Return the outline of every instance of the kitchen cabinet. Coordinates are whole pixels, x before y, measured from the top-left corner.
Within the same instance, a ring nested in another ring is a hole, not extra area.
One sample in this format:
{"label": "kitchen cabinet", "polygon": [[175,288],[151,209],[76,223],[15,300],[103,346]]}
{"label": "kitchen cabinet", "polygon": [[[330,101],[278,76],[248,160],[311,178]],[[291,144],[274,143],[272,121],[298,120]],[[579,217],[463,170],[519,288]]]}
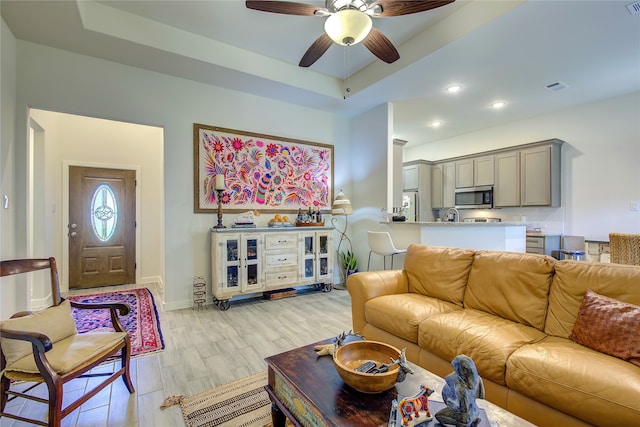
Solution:
{"label": "kitchen cabinet", "polygon": [[443,171],[442,175],[443,187],[443,196],[442,194],[443,202],[443,208],[450,208],[455,206],[455,181],[456,173],[455,162],[449,162],[443,164]]}
{"label": "kitchen cabinet", "polygon": [[520,169],[521,191],[521,206],[545,206],[556,207],[560,206],[560,144],[554,143],[520,150]]}
{"label": "kitchen cabinet", "polygon": [[520,206],[520,155],[519,151],[512,151],[510,152],[500,153],[495,155],[495,174],[494,197],[494,207],[516,207]]}
{"label": "kitchen cabinet", "polygon": [[433,209],[439,209],[444,207],[443,200],[443,164],[434,164],[431,170],[431,204]]}
{"label": "kitchen cabinet", "polygon": [[489,186],[494,184],[494,158],[493,154],[488,156],[466,158],[455,162],[455,188],[463,188],[483,186]]}
{"label": "kitchen cabinet", "polygon": [[211,229],[212,292],[215,304],[222,310],[227,310],[230,305],[230,299],[234,296],[287,288],[295,286],[314,284],[326,292],[332,289],[334,263],[332,245],[332,227],[293,227],[291,228],[259,228],[240,231],[236,229]]}
{"label": "kitchen cabinet", "polygon": [[542,254],[552,256],[552,253],[559,251],[560,245],[560,235],[535,234],[537,235],[526,235],[526,253]]}
{"label": "kitchen cabinet", "polygon": [[408,166],[403,166],[403,190],[418,190],[420,182],[419,181],[419,174],[418,165],[410,165]]}

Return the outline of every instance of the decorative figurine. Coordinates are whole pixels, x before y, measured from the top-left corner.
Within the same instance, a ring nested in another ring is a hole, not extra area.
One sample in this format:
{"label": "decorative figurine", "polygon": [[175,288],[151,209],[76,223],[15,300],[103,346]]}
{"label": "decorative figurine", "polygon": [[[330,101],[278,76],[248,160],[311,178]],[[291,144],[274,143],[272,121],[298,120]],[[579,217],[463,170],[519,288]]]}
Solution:
{"label": "decorative figurine", "polygon": [[432,420],[432,416],[429,410],[427,398],[435,391],[424,385],[420,385],[420,391],[415,395],[403,398],[397,404],[402,416],[402,426],[407,426],[410,420],[411,422],[415,416],[417,420],[420,416],[420,411],[425,412],[424,417],[425,415],[424,421]]}
{"label": "decorative figurine", "polygon": [[393,399],[388,423],[388,427],[396,427],[397,413],[398,405],[398,401],[395,399]]}
{"label": "decorative figurine", "polygon": [[484,386],[481,378],[479,377],[476,366],[471,358],[463,354],[455,357],[451,363],[454,371],[445,377],[445,384],[442,390],[442,395],[444,402],[447,406],[435,414],[436,419],[442,424],[460,427],[469,427],[476,426],[481,422],[480,414],[480,410],[477,405],[476,398],[485,398],[485,393]]}
{"label": "decorative figurine", "polygon": [[366,340],[363,336],[354,332],[351,331],[347,332],[343,332],[334,338],[334,343],[332,344],[319,345],[314,347],[315,352],[318,356],[329,355],[333,356],[336,348],[342,345],[348,336],[352,336],[357,338],[361,340]]}
{"label": "decorative figurine", "polygon": [[235,224],[254,224],[255,218],[259,216],[260,216],[260,212],[256,210],[251,210],[253,211],[248,211],[243,213],[236,216],[234,220]]}

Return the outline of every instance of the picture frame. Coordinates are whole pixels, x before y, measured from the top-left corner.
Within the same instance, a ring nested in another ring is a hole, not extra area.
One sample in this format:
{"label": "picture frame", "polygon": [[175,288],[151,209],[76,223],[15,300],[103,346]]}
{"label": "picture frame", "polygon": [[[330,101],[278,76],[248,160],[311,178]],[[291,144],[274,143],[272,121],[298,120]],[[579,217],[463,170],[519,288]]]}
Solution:
{"label": "picture frame", "polygon": [[294,212],[311,209],[325,212],[330,211],[333,198],[333,176],[334,170],[333,145],[325,144],[194,123],[194,213],[215,213],[218,206],[218,192],[215,188],[217,175],[224,175],[224,188],[220,197],[224,211],[245,211],[252,210],[276,212]]}

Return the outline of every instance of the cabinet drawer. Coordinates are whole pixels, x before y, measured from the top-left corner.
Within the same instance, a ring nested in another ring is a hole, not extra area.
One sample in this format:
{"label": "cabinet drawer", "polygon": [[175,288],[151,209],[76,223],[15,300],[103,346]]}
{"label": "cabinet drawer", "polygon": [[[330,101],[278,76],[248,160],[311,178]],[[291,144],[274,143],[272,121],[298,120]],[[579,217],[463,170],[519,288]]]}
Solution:
{"label": "cabinet drawer", "polygon": [[537,254],[542,254],[544,255],[545,253],[543,248],[539,248],[527,246],[526,249],[526,253]]}
{"label": "cabinet drawer", "polygon": [[289,269],[276,272],[269,272],[265,273],[265,283],[266,287],[271,287],[285,285],[290,285],[298,283],[298,273],[297,269]]}
{"label": "cabinet drawer", "polygon": [[297,254],[293,253],[280,253],[278,254],[266,254],[266,268],[278,267],[287,266],[298,266],[298,258]]}
{"label": "cabinet drawer", "polygon": [[527,249],[530,248],[544,248],[544,237],[537,237],[527,236],[526,239],[526,245]]}
{"label": "cabinet drawer", "polygon": [[292,233],[288,234],[270,234],[265,233],[265,248],[268,250],[272,249],[287,248],[296,248],[298,243],[298,238],[297,234]]}

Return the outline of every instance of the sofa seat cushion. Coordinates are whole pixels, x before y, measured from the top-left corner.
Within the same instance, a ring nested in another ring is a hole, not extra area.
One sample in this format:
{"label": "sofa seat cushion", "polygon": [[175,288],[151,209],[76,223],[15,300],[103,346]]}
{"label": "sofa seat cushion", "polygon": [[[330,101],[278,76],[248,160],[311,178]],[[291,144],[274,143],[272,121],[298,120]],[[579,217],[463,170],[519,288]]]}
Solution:
{"label": "sofa seat cushion", "polygon": [[422,348],[435,354],[446,361],[450,361],[459,354],[465,354],[473,359],[481,376],[501,385],[505,385],[505,369],[507,360],[514,351],[524,344],[536,342],[544,338],[544,334],[536,329],[476,310],[470,309],[466,309],[458,311],[435,315],[428,317],[419,325],[418,340],[418,345]]}
{"label": "sofa seat cushion", "polygon": [[[508,387],[534,399],[595,425],[636,425],[640,419],[640,367],[627,362],[595,351],[564,338],[548,336],[544,340],[525,345],[514,352],[507,362],[507,383]],[[607,414],[606,419],[602,419],[603,414]]]}
{"label": "sofa seat cushion", "polygon": [[426,318],[432,315],[461,309],[457,305],[419,294],[408,293],[404,294],[387,295],[374,298],[365,303],[365,317],[367,322],[383,330],[413,343],[418,343],[418,325]]}

